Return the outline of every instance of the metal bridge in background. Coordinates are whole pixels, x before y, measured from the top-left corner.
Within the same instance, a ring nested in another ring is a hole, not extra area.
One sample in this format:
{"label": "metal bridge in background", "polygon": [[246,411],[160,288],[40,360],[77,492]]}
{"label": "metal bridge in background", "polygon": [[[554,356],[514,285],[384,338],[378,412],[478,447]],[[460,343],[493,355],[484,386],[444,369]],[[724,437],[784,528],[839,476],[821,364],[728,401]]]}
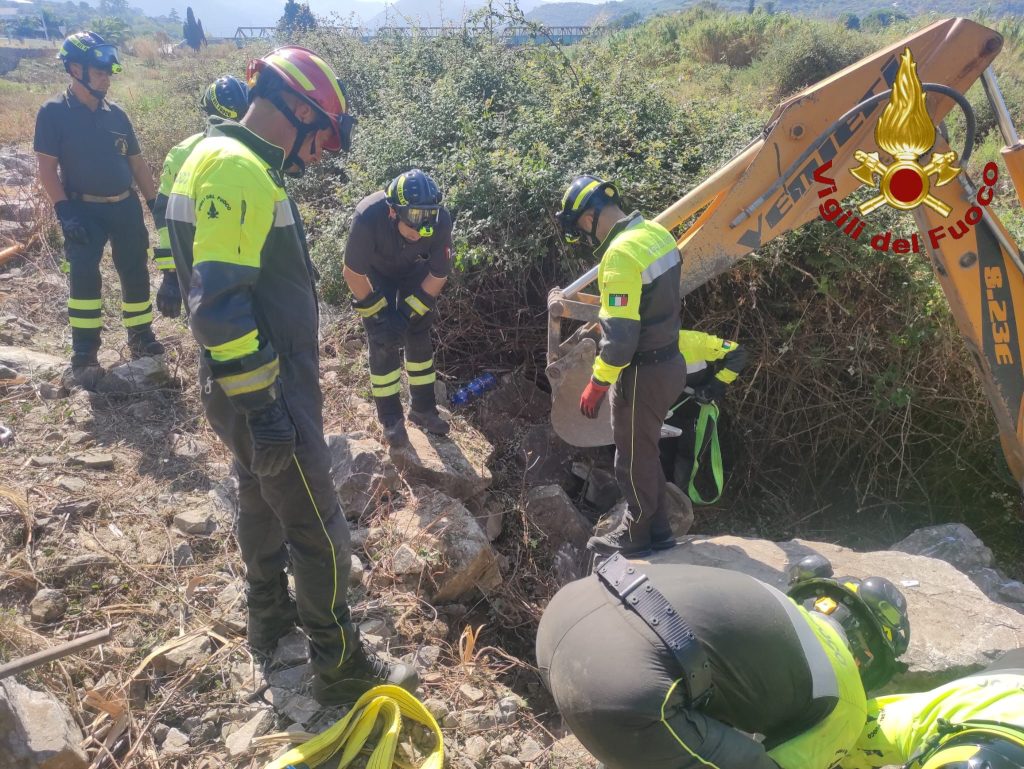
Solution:
{"label": "metal bridge in background", "polygon": [[[435,38],[465,36],[472,37],[491,36],[510,46],[519,46],[553,42],[565,45],[575,43],[584,39],[601,35],[608,28],[600,26],[559,26],[536,29],[527,27],[508,27],[502,28],[451,26],[427,27],[404,27],[386,26],[371,30],[358,27],[342,26],[321,26],[316,30],[356,37],[366,42],[376,39],[398,38],[411,39],[417,37]],[[262,40],[273,41],[278,33],[277,27],[240,26],[230,39],[240,47],[249,41]]]}

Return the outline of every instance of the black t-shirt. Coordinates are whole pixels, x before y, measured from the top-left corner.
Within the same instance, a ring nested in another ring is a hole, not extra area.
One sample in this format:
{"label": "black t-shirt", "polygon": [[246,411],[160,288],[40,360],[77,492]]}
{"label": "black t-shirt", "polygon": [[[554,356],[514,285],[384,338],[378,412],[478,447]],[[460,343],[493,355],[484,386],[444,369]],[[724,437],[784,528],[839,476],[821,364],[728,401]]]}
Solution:
{"label": "black t-shirt", "polygon": [[358,274],[370,276],[372,282],[374,275],[397,280],[414,276],[425,277],[427,271],[437,278],[447,277],[451,269],[451,248],[452,220],[448,211],[441,207],[432,237],[421,237],[416,243],[405,240],[398,231],[397,219],[393,217],[384,192],[379,191],[362,199],[357,206],[346,246],[344,260],[347,267]]}
{"label": "black t-shirt", "polygon": [[80,102],[69,89],[44,103],[37,114],[34,141],[35,152],[58,158],[61,179],[66,193],[111,196],[121,194],[130,188],[133,178],[127,157],[140,154],[141,149],[132,125],[126,113],[116,104],[103,100],[95,112]]}

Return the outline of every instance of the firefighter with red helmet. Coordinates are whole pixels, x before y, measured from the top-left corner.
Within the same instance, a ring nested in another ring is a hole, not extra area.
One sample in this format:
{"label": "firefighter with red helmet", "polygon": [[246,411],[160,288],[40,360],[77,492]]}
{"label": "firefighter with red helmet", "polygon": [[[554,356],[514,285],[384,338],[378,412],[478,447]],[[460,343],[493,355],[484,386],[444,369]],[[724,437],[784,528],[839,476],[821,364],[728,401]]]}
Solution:
{"label": "firefighter with red helmet", "polygon": [[[192,332],[202,350],[199,373],[203,404],[212,427],[232,451],[239,482],[238,542],[246,568],[249,644],[266,656],[298,622],[310,639],[314,697],[324,705],[350,703],[372,686],[388,682],[414,690],[419,680],[414,667],[388,663],[363,646],[346,602],[351,546],[348,529],[330,477],[330,457],[324,440],[318,354],[318,310],[314,268],[310,260],[300,214],[285,188],[283,174],[300,175],[324,153],[348,150],[353,123],[343,86],[324,60],[305,48],[286,45],[249,64],[247,75],[251,104],[239,122],[211,117],[206,137],[197,144],[177,174],[166,209],[171,249]],[[289,595],[285,568],[289,565],[295,580],[295,601]]]}

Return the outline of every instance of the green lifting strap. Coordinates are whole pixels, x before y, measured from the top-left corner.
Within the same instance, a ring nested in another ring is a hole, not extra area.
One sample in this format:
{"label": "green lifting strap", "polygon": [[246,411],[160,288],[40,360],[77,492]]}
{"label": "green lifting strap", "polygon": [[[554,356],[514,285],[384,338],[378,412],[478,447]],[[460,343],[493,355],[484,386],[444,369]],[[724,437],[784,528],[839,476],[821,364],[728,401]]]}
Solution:
{"label": "green lifting strap", "polygon": [[[694,459],[687,493],[693,503],[704,505],[715,503],[721,496],[724,484],[724,477],[721,451],[717,427],[719,412],[718,404],[710,403],[701,404],[696,426],[695,435]],[[705,437],[710,424],[710,431],[709,445],[712,474],[717,490],[715,495],[712,499],[704,500],[696,489],[694,482],[700,468],[700,458],[704,451],[705,445]]]}

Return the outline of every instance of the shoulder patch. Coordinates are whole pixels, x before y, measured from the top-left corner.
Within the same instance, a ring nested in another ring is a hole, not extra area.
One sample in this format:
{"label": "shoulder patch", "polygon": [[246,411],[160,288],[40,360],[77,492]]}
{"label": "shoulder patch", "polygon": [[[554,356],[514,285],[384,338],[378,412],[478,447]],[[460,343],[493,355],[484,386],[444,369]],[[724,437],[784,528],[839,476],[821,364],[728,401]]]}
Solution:
{"label": "shoulder patch", "polygon": [[629,297],[628,294],[610,294],[608,300],[608,305],[612,307],[623,307],[628,306],[628,301]]}

